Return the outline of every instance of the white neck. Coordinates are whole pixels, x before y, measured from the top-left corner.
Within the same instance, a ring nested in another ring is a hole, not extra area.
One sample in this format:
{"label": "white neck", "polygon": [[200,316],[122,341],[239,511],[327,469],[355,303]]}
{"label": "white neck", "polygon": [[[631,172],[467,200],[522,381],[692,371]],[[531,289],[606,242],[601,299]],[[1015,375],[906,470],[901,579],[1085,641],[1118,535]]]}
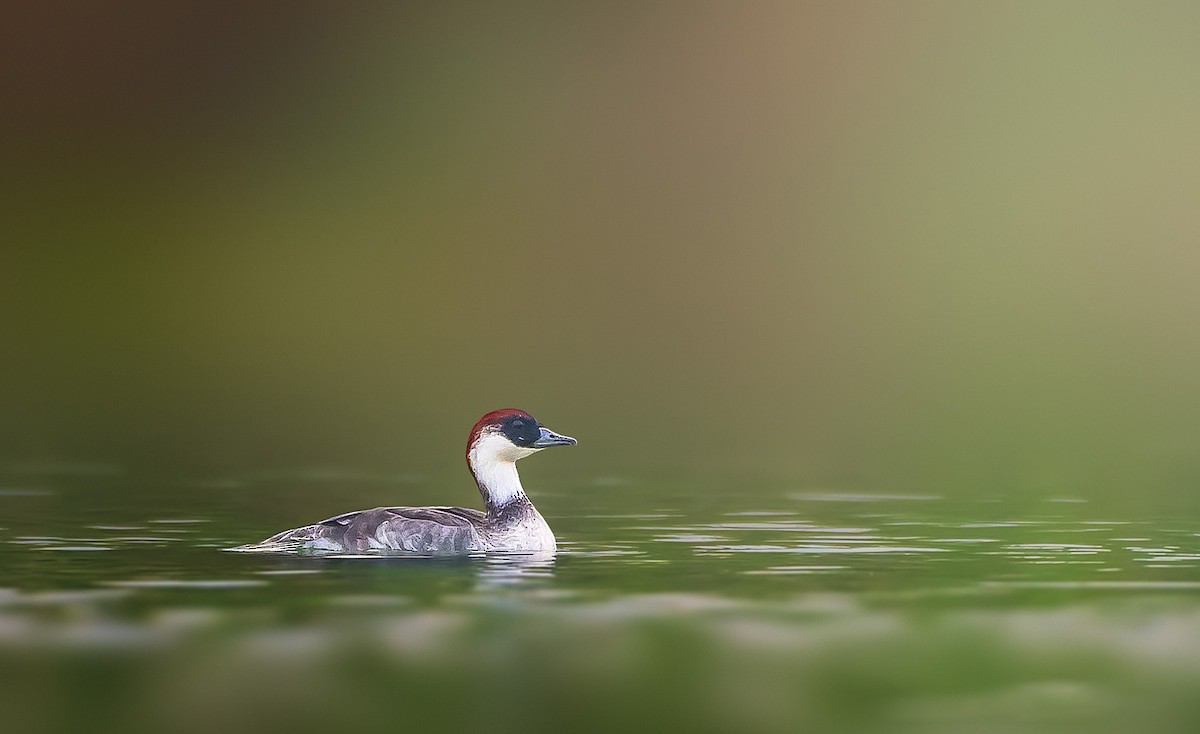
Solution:
{"label": "white neck", "polygon": [[477,466],[475,470],[476,479],[489,507],[502,507],[513,501],[526,497],[514,462],[495,462],[482,466]]}
{"label": "white neck", "polygon": [[476,440],[469,453],[469,464],[489,509],[503,507],[514,501],[526,498],[515,464],[516,460],[536,452],[536,450],[516,446],[498,432],[485,432]]}

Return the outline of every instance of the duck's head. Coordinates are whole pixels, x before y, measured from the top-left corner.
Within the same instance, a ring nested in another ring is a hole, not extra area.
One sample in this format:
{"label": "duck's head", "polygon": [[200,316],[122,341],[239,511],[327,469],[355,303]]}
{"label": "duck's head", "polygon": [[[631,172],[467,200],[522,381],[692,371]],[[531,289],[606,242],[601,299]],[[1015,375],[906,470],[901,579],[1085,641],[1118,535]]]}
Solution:
{"label": "duck's head", "polygon": [[573,438],[558,434],[548,429],[526,412],[518,409],[501,409],[485,414],[473,427],[467,445],[467,458],[472,467],[493,463],[510,463],[549,447],[574,445],[578,442]]}
{"label": "duck's head", "polygon": [[576,444],[576,439],[560,435],[546,428],[526,412],[515,409],[503,409],[488,413],[477,422],[471,432],[467,447],[467,461],[490,512],[496,511],[512,502],[525,496],[515,466],[516,461],[546,448]]}

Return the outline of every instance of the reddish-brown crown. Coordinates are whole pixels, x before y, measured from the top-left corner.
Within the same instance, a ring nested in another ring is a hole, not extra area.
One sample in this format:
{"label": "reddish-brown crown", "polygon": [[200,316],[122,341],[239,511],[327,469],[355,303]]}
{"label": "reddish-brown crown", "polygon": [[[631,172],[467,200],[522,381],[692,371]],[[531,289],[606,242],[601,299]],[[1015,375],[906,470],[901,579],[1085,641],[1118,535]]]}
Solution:
{"label": "reddish-brown crown", "polygon": [[469,436],[466,452],[469,460],[470,450],[483,430],[491,426],[497,426],[501,425],[503,421],[513,417],[523,417],[531,420],[535,420],[528,413],[522,410],[509,408],[492,411],[486,414],[474,425]]}

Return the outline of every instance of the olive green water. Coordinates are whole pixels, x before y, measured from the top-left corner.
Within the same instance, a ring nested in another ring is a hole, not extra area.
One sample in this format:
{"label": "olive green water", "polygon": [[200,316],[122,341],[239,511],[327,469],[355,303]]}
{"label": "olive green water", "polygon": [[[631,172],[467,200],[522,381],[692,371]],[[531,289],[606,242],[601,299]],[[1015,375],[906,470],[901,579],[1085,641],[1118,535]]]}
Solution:
{"label": "olive green water", "polygon": [[401,502],[431,480],[348,471],[298,472],[208,480],[186,488],[97,466],[10,472],[0,494],[0,710],[23,731],[180,731],[433,726],[560,731],[681,728],[697,731],[1079,731],[1193,731],[1200,723],[1200,523],[1177,505],[1135,515],[1071,496],[951,499],[936,494],[839,492],[762,479],[752,488],[731,477],[577,476],[540,472],[531,491],[561,539],[558,555],[446,559],[246,555],[220,550],[312,518],[295,516],[294,499],[324,496],[343,505]]}

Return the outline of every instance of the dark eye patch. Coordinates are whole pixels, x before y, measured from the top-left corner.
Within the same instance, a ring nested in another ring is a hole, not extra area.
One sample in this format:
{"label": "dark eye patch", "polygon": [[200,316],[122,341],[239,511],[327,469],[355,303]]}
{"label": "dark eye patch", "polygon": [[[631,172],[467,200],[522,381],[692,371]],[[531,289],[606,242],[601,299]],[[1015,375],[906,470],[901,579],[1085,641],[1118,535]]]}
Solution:
{"label": "dark eye patch", "polygon": [[540,436],[540,426],[534,419],[522,417],[513,417],[503,422],[501,430],[508,439],[518,446],[528,446],[534,443]]}

